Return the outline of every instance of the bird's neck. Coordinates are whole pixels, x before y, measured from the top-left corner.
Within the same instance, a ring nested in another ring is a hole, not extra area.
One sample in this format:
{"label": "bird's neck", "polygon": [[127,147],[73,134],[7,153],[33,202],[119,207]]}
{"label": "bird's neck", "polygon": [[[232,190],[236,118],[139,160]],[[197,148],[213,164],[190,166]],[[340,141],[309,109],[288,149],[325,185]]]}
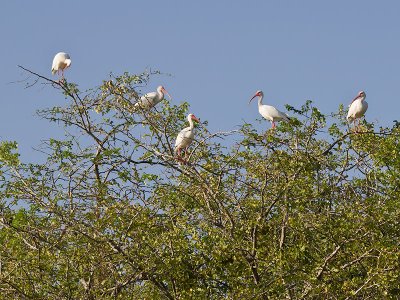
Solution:
{"label": "bird's neck", "polygon": [[159,99],[160,102],[163,98],[164,96],[164,93],[160,90],[157,91],[157,95]]}
{"label": "bird's neck", "polygon": [[262,100],[263,102],[263,96],[259,96],[258,99],[258,106],[262,106],[263,105]]}
{"label": "bird's neck", "polygon": [[364,101],[366,97],[362,96],[359,96],[353,100],[355,101],[360,100],[358,101],[363,102]]}
{"label": "bird's neck", "polygon": [[189,128],[192,130],[194,127],[194,123],[192,119],[187,120],[189,121]]}

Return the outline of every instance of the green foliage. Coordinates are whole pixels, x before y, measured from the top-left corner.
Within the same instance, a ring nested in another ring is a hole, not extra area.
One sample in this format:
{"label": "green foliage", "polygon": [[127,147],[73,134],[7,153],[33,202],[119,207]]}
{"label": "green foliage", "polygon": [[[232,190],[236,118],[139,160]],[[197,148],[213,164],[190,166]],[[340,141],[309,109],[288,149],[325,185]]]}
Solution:
{"label": "green foliage", "polygon": [[15,152],[17,149],[17,142],[11,142],[3,141],[1,142],[0,143],[0,162],[3,164],[10,166],[16,166],[20,163],[19,158],[19,154]]}
{"label": "green foliage", "polygon": [[311,100],[299,108],[287,106],[293,118],[289,123],[282,123],[274,130],[259,132],[250,124],[242,124],[240,130],[210,133],[205,122],[197,126],[196,138],[188,152],[188,163],[184,164],[174,156],[173,146],[176,135],[186,124],[189,104],[164,101],[149,111],[134,109],[132,104],[139,98],[139,88],[148,82],[151,74],[111,76],[99,87],[84,93],[79,91],[76,84],[64,82],[53,86],[68,98],[64,106],[49,108],[38,112],[40,117],[60,125],[66,133],[64,140],[50,139],[44,143],[42,151],[47,154],[47,161],[41,164],[20,162],[16,143],[3,141],[0,145],[0,299],[367,299],[397,299],[400,292],[399,260],[400,128],[376,128],[375,124],[365,122],[356,130],[345,123],[343,106],[331,116],[323,115]]}

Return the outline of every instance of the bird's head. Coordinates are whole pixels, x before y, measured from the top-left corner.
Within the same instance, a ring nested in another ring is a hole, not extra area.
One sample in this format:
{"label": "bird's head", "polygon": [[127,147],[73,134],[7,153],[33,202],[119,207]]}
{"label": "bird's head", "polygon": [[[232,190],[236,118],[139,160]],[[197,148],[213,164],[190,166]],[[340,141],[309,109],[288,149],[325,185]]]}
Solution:
{"label": "bird's head", "polygon": [[159,86],[157,89],[158,91],[164,94],[167,94],[170,100],[172,99],[168,92],[166,90],[163,86]]}
{"label": "bird's head", "polygon": [[199,120],[194,114],[189,114],[188,117],[189,123],[191,121],[200,122],[200,118]]}
{"label": "bird's head", "polygon": [[263,92],[260,90],[258,90],[250,100],[249,103],[250,104],[252,100],[256,97],[262,97],[263,96]]}
{"label": "bird's head", "polygon": [[72,63],[71,59],[67,59],[65,60],[66,68],[70,67],[71,63]]}
{"label": "bird's head", "polygon": [[357,95],[353,100],[353,101],[357,99],[361,98],[361,100],[364,100],[366,97],[366,93],[364,91],[360,91]]}

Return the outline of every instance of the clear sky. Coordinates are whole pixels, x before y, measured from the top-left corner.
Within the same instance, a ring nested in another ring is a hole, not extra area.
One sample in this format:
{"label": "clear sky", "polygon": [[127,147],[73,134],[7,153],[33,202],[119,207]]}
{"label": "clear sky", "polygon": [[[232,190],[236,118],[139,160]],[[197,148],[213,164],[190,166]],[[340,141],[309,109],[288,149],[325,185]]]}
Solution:
{"label": "clear sky", "polygon": [[[0,66],[0,82],[1,118],[0,139],[17,140],[24,155],[30,155],[32,147],[39,145],[40,141],[60,133],[63,129],[35,116],[36,109],[61,104],[66,100],[48,87],[38,86],[25,90],[23,84],[13,83],[26,77],[17,67],[18,64],[49,77],[53,56],[60,51],[69,52],[73,64],[66,74],[68,81],[79,83],[81,90],[99,85],[111,72],[119,74],[125,71],[140,73],[146,68],[158,69],[173,76],[155,76],[145,92],[155,90],[157,85],[163,84],[176,102],[189,101],[192,112],[203,120],[208,120],[210,131],[233,129],[244,121],[253,122],[259,117],[255,103],[249,106],[248,101],[258,89],[264,90],[265,102],[284,110],[284,103],[299,106],[309,99],[313,100],[323,113],[336,111],[340,103],[347,105],[360,90],[366,91],[369,108],[366,114],[367,119],[389,127],[394,119],[399,119],[400,105],[398,91],[400,80],[400,1],[345,0],[325,1],[227,1],[216,0],[190,1],[57,1],[53,0],[33,1],[15,1],[0,2],[1,61]],[[269,128],[270,124],[266,121],[255,126]]]}

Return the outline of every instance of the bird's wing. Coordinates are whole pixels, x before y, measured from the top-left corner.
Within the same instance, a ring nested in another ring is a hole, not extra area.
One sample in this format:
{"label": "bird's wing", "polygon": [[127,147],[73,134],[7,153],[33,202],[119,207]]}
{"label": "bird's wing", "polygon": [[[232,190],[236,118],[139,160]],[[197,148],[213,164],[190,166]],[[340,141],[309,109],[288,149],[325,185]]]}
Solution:
{"label": "bird's wing", "polygon": [[151,93],[147,93],[142,96],[141,99],[152,99],[156,97],[157,93],[155,92],[149,92]]}
{"label": "bird's wing", "polygon": [[350,106],[351,105],[357,100],[362,99],[360,98],[362,97],[358,96],[354,98],[349,105]]}
{"label": "bird's wing", "polygon": [[284,119],[282,120],[288,121],[290,120],[289,116],[285,113],[278,110],[277,109],[279,116],[279,118]]}
{"label": "bird's wing", "polygon": [[357,99],[353,100],[351,104],[350,103],[348,112],[347,116],[347,119],[351,118],[355,118],[354,117],[356,113],[357,107],[357,102],[353,102]]}
{"label": "bird's wing", "polygon": [[368,108],[368,104],[365,100],[364,102],[364,114],[367,110]]}
{"label": "bird's wing", "polygon": [[274,107],[269,105],[263,105],[261,109],[264,114],[261,115],[266,115],[273,119],[283,119],[287,121],[289,121],[289,117],[284,113],[280,111]]}
{"label": "bird's wing", "polygon": [[53,59],[52,66],[52,71],[54,75],[55,73],[59,68],[59,66],[60,58],[58,53]]}
{"label": "bird's wing", "polygon": [[52,67],[52,73],[55,74],[55,72],[59,70],[60,66],[60,64],[64,63],[66,59],[70,59],[70,57],[67,53],[61,52],[56,54],[53,60]]}
{"label": "bird's wing", "polygon": [[193,138],[194,134],[190,127],[187,127],[182,130],[181,130],[177,136],[175,144],[175,148],[179,146],[181,147],[185,147],[189,145],[191,142]]}
{"label": "bird's wing", "polygon": [[138,102],[133,106],[137,107],[140,106],[146,108],[150,108],[155,105],[154,100],[156,96],[156,92],[151,92],[142,96]]}
{"label": "bird's wing", "polygon": [[284,113],[283,112],[284,118],[286,121],[290,121],[291,119],[288,114]]}

